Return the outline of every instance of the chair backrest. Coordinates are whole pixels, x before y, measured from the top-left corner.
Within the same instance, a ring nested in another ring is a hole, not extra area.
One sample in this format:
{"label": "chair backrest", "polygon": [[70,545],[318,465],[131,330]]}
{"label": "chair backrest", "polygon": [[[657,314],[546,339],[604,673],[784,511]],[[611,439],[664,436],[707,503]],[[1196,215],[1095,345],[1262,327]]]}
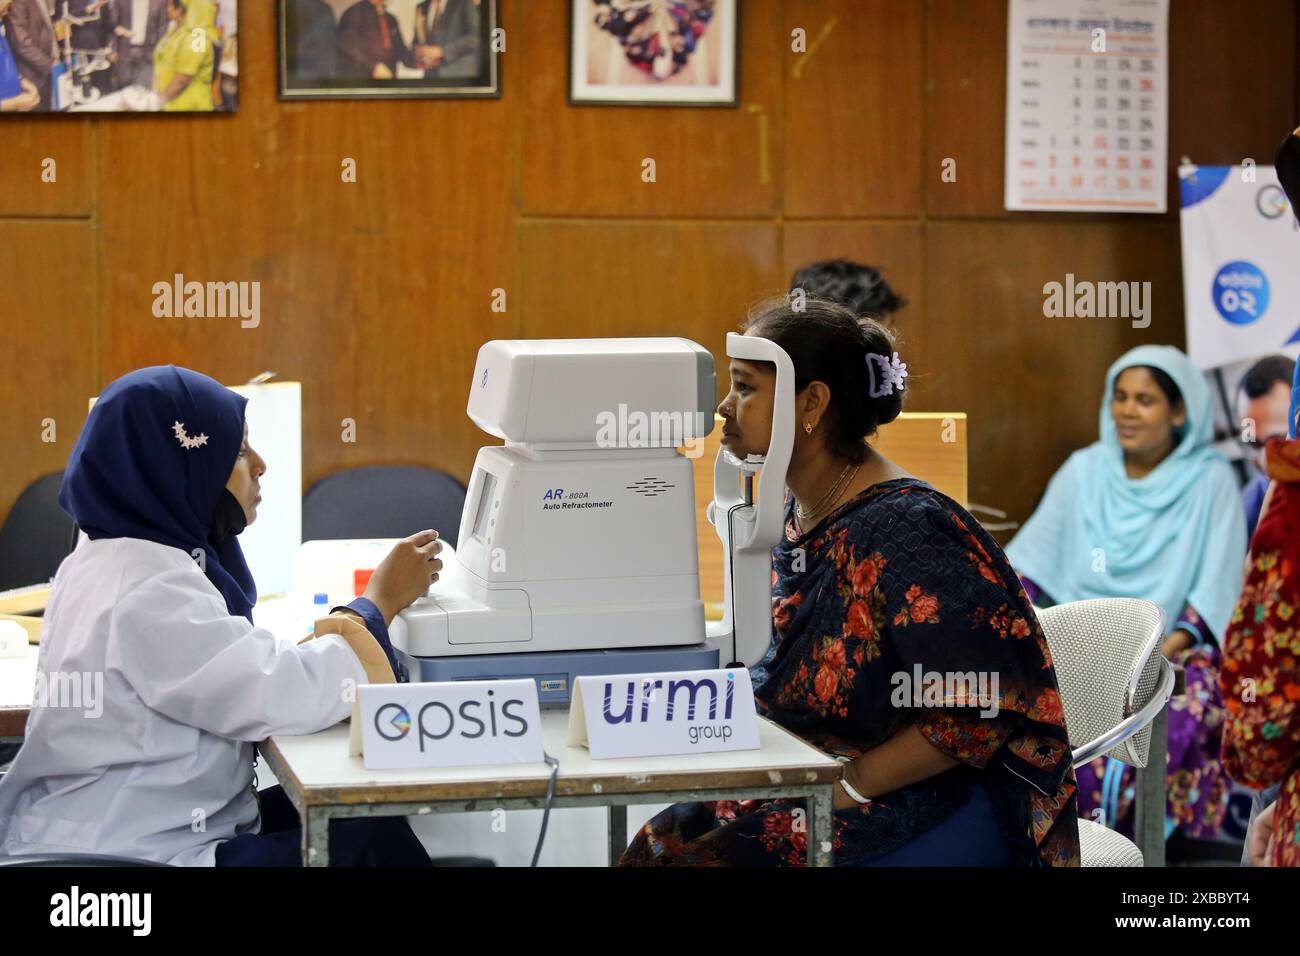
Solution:
{"label": "chair backrest", "polygon": [[303,541],[369,538],[400,538],[427,528],[436,529],[442,538],[455,547],[466,493],[465,486],[447,473],[419,466],[380,466],[348,469],[319,480],[303,495]]}
{"label": "chair backrest", "polygon": [[[1039,616],[1054,662],[1071,745],[1076,750],[1103,736],[1150,701],[1160,685],[1162,658],[1160,648],[1166,617],[1159,606],[1149,601],[1130,598],[1109,598],[1070,602],[1039,611]],[[1131,766],[1146,767],[1151,730],[1149,724],[1113,748],[1109,755]]]}
{"label": "chair backrest", "polygon": [[75,525],[71,518],[58,506],[58,495],[62,480],[62,471],[36,478],[18,497],[0,529],[0,591],[48,582],[54,575],[63,559],[71,553],[76,543]]}

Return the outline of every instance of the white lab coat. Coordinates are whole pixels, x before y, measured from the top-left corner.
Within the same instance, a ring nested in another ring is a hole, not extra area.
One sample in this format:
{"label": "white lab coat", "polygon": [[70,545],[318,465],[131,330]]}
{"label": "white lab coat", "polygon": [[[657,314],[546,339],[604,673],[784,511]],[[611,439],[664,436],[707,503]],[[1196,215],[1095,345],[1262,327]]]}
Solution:
{"label": "white lab coat", "polygon": [[[351,713],[344,689],[368,681],[361,661],[341,635],[331,634],[295,646],[229,612],[221,595],[184,551],[139,539],[84,540],[56,574],[42,635],[37,672],[46,676],[47,706],[33,706],[22,747],[8,774],[0,779],[0,854],[83,852],[128,856],[185,865],[213,865],[216,845],[238,834],[258,831],[258,809],[253,793],[253,743],[275,734],[308,734],[334,724]],[[95,674],[102,675],[102,700],[74,699],[72,674],[80,674],[82,687],[94,688]]]}

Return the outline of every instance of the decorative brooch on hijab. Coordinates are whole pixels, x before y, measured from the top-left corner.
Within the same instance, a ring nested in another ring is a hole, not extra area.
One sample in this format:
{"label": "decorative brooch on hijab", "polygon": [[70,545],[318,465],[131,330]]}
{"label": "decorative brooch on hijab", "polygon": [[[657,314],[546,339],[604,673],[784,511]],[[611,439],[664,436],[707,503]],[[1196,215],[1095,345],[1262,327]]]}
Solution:
{"label": "decorative brooch on hijab", "polygon": [[173,433],[183,449],[190,450],[207,444],[208,438],[207,434],[199,434],[192,437],[187,434],[185,426],[181,421],[175,421],[173,425]]}
{"label": "decorative brooch on hijab", "polygon": [[[870,378],[870,398],[877,398],[892,394],[896,386],[899,391],[904,389],[904,381],[908,374],[906,363],[900,361],[899,355],[895,350],[890,357],[870,352],[865,356]],[[880,374],[880,381],[877,380],[877,367]]]}

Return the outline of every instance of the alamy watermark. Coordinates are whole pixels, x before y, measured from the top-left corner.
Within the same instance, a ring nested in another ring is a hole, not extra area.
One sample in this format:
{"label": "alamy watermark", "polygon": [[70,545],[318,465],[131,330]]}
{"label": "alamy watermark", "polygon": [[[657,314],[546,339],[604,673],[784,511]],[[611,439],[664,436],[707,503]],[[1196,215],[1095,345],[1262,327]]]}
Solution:
{"label": "alamy watermark", "polygon": [[184,274],[176,273],[172,282],[156,282],[152,288],[154,299],[152,310],[154,316],[160,318],[241,318],[241,328],[257,328],[260,323],[261,282],[255,281],[202,282],[185,280]]}
{"label": "alamy watermark", "polygon": [[603,410],[596,415],[596,444],[601,448],[682,448],[685,456],[692,459],[697,458],[703,453],[704,441],[696,422],[703,417],[698,411],[658,411],[646,412],[628,409],[626,404],[620,403],[616,412]]}
{"label": "alamy watermark", "polygon": [[923,671],[921,664],[916,663],[911,672],[897,671],[891,677],[891,705],[897,708],[922,707],[942,708],[949,707],[980,707],[979,716],[989,718],[998,715],[1000,701],[998,672],[979,671],[951,672]]}
{"label": "alamy watermark", "polygon": [[103,712],[103,672],[65,672],[57,671],[47,674],[39,670],[36,674],[32,706],[63,709],[81,709],[86,718],[99,718]]}
{"label": "alamy watermark", "polygon": [[1133,328],[1146,329],[1151,323],[1151,282],[1096,282],[1076,279],[1074,273],[1067,273],[1064,283],[1053,281],[1043,285],[1044,300],[1043,315],[1049,318],[1117,318],[1130,319]]}

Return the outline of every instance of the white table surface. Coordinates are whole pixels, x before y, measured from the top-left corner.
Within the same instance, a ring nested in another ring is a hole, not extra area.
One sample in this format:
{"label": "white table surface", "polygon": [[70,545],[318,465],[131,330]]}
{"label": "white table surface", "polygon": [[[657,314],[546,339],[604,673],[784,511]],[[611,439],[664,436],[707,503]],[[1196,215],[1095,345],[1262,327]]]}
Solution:
{"label": "white table surface", "polygon": [[[558,779],[583,792],[636,792],[656,787],[655,779],[699,777],[705,787],[705,778],[747,772],[752,777],[761,777],[763,785],[778,786],[816,782],[820,776],[828,784],[838,775],[838,762],[767,719],[759,718],[759,750],[594,760],[587,749],[567,746],[568,710],[547,710],[542,713],[542,731],[545,750],[560,761]],[[551,769],[544,763],[420,769],[367,770],[361,757],[348,756],[348,724],[342,724],[308,736],[275,736],[271,741],[303,789],[357,790],[402,787],[423,788],[454,785],[495,784],[510,781],[546,781]]]}
{"label": "white table surface", "polygon": [[32,704],[39,645],[27,644],[27,654],[21,657],[0,658],[0,707],[8,708],[13,707],[28,708]]}
{"label": "white table surface", "polygon": [[26,656],[11,658],[0,658],[0,711],[15,711],[22,712],[25,723],[25,712],[29,710],[33,699],[39,645],[28,644]]}

